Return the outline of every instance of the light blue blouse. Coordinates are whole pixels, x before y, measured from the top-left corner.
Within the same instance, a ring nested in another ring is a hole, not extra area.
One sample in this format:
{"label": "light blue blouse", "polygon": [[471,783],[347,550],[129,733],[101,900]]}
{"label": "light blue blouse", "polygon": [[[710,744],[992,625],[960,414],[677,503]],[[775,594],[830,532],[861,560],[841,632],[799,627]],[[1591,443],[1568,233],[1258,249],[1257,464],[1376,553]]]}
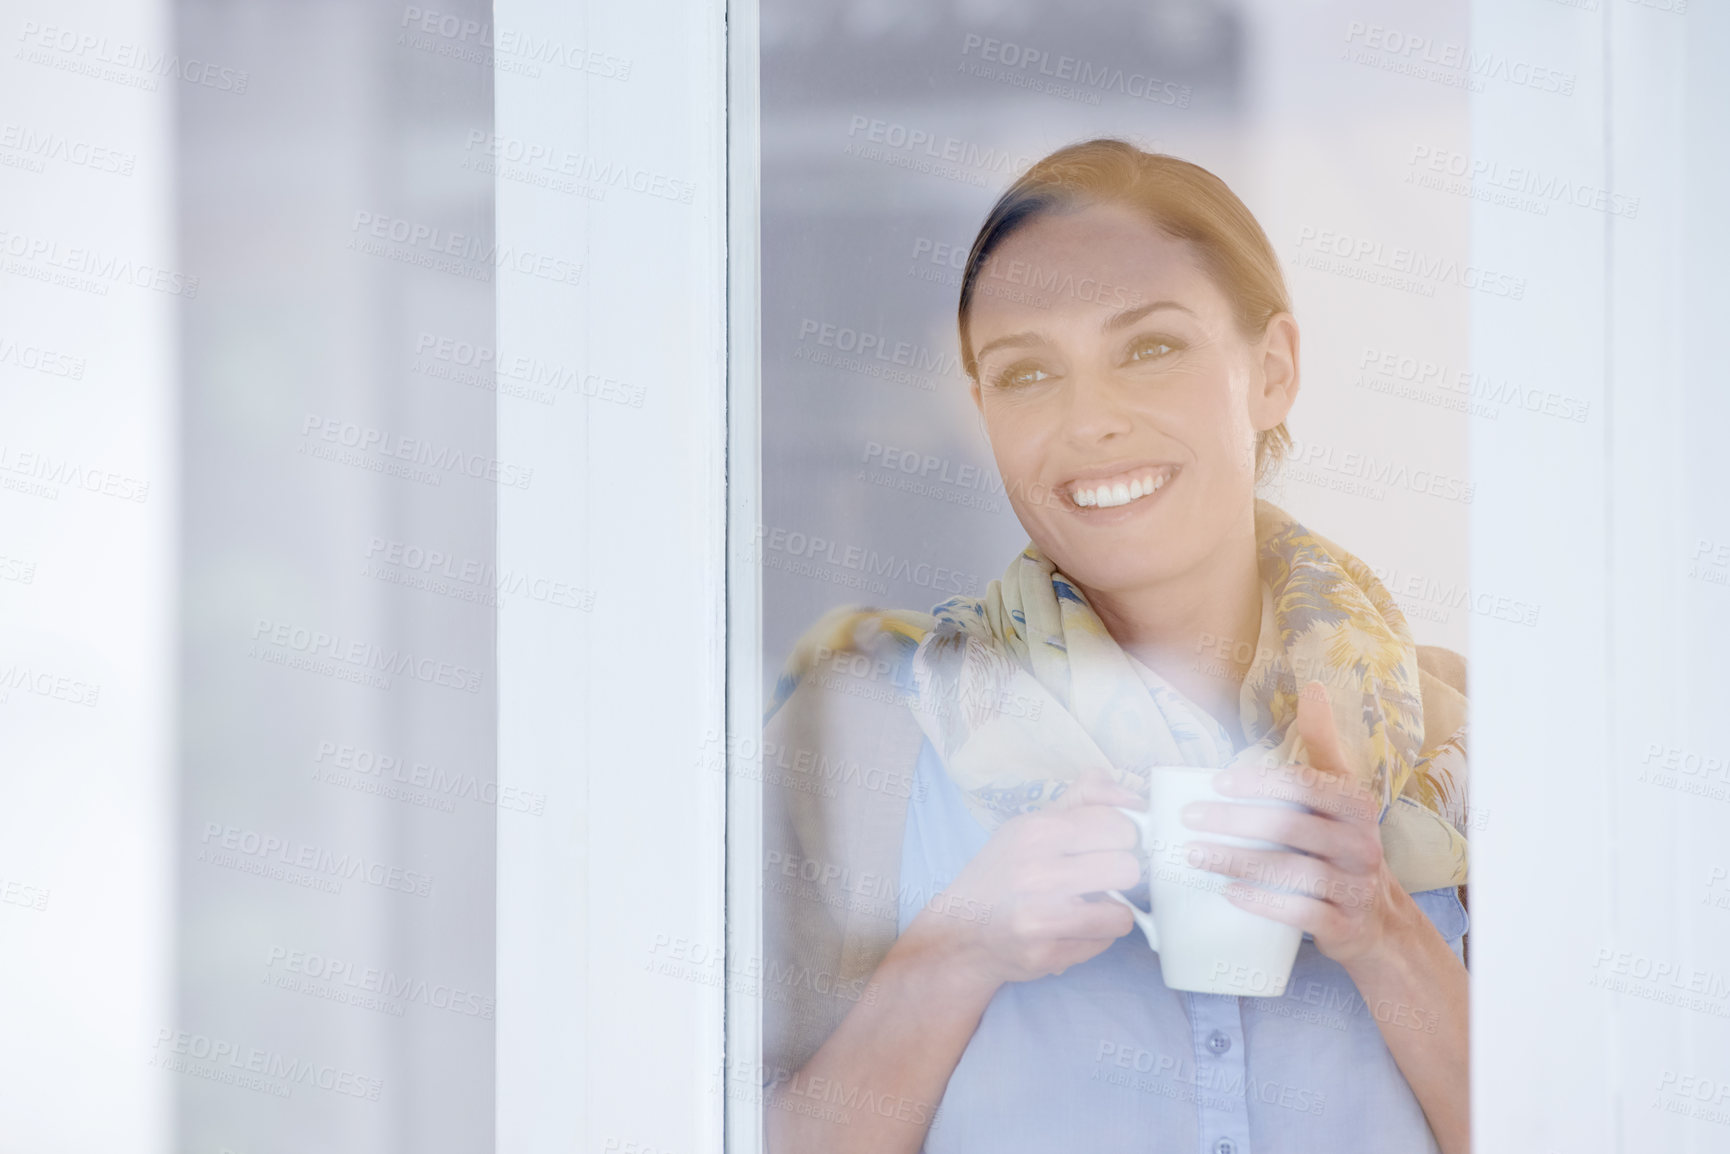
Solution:
{"label": "light blue blouse", "polygon": [[[995,995],[950,1079],[924,1146],[925,1154],[1053,1154],[1064,1151],[1229,1154],[1427,1154],[1439,1150],[1418,1103],[1382,1038],[1376,1018],[1422,1032],[1435,1030],[1434,1018],[1422,1008],[1366,1005],[1343,968],[1317,951],[1307,934],[1300,948],[1285,997],[1245,998],[1168,990],[1157,957],[1136,930],[1096,957],[1057,976],[1006,985]],[[921,751],[901,852],[900,931],[984,845],[988,838],[928,741]],[[1441,889],[1412,895],[1458,955],[1468,919],[1455,890]]]}

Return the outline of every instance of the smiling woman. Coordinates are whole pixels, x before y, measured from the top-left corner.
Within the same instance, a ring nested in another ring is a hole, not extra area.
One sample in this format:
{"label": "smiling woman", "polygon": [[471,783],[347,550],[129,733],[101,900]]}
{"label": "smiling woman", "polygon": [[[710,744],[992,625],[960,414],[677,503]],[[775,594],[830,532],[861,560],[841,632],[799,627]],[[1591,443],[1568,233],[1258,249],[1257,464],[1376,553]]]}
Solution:
{"label": "smiling woman", "polygon": [[[1464,686],[1451,655],[1420,651],[1392,599],[1363,562],[1254,496],[1256,483],[1288,442],[1283,423],[1299,392],[1299,335],[1275,258],[1255,218],[1218,178],[1191,163],[1095,140],[1056,152],[1024,174],[989,213],[963,271],[958,317],[963,361],[1011,505],[1032,541],[981,597],[956,597],[925,613],[847,608],[828,615],[801,640],[778,689],[763,747],[795,770],[767,789],[767,950],[790,989],[766,1000],[768,1133],[774,1151],[1195,1150],[1464,1151],[1468,1135],[1464,884],[1467,843],[1452,821],[1464,775]],[[1248,944],[1269,920],[1302,942],[1280,962]],[[1184,769],[1213,787],[1200,798],[1173,788]],[[1196,837],[1168,845],[1150,831],[1182,826]],[[1147,834],[1117,809],[1149,808]],[[1128,935],[1139,920],[1160,954]],[[799,771],[838,766],[830,782]]]}

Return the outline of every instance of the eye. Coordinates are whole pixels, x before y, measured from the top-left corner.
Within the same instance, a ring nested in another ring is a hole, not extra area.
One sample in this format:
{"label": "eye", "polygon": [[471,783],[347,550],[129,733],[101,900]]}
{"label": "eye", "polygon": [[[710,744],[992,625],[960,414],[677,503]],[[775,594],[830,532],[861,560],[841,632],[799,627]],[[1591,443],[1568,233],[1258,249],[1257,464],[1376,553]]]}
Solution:
{"label": "eye", "polygon": [[1036,364],[1020,363],[1005,368],[994,377],[994,384],[1001,388],[1011,388],[1023,387],[1051,379],[1052,375]]}
{"label": "eye", "polygon": [[1128,358],[1129,362],[1142,362],[1153,361],[1178,351],[1178,343],[1167,338],[1153,337],[1144,337],[1136,340],[1130,347]]}

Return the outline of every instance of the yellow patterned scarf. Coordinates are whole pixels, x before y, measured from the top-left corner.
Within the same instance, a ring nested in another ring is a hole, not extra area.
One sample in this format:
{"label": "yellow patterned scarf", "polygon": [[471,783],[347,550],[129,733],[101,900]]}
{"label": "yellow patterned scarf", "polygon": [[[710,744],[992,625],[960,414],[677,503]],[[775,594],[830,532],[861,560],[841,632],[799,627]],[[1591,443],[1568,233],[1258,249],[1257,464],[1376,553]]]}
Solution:
{"label": "yellow patterned scarf", "polygon": [[[895,654],[910,706],[976,817],[990,830],[1012,815],[1048,805],[1086,768],[1096,767],[1143,795],[1150,768],[1162,765],[1222,765],[1268,755],[1293,764],[1305,757],[1294,723],[1298,691],[1311,680],[1325,685],[1348,763],[1383,797],[1383,847],[1397,879],[1411,893],[1466,882],[1467,840],[1442,813],[1458,811],[1450,768],[1463,760],[1463,716],[1427,740],[1415,646],[1403,616],[1383,586],[1359,559],[1310,532],[1271,504],[1257,502],[1256,527],[1264,600],[1260,635],[1239,699],[1241,729],[1251,745],[1240,752],[1220,724],[1114,642],[1082,593],[1030,544],[980,598],[952,598],[928,614],[839,610],[805,636],[776,695],[784,700],[819,649],[865,648]],[[1221,660],[1205,649],[1195,655],[1200,664]]]}

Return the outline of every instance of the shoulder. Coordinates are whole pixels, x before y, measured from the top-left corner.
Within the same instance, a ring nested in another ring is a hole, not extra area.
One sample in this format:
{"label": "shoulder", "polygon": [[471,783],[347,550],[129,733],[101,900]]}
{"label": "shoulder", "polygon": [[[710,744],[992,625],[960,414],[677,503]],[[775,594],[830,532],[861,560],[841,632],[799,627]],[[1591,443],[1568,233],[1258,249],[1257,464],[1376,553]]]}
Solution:
{"label": "shoulder", "polygon": [[931,615],[914,611],[851,605],[831,609],[804,631],[793,646],[782,671],[765,719],[772,718],[809,682],[829,680],[844,674],[873,676],[889,685],[901,682],[915,650],[932,625]]}
{"label": "shoulder", "polygon": [[896,611],[850,607],[827,614],[802,637],[789,661],[761,736],[765,783],[767,800],[782,802],[814,840],[833,841],[841,830],[865,825],[881,831],[898,828],[925,735],[909,702],[909,665],[925,626],[919,615]]}
{"label": "shoulder", "polygon": [[1455,651],[1443,647],[1419,645],[1416,649],[1419,670],[1442,682],[1463,696],[1467,696],[1467,666],[1464,657]]}

